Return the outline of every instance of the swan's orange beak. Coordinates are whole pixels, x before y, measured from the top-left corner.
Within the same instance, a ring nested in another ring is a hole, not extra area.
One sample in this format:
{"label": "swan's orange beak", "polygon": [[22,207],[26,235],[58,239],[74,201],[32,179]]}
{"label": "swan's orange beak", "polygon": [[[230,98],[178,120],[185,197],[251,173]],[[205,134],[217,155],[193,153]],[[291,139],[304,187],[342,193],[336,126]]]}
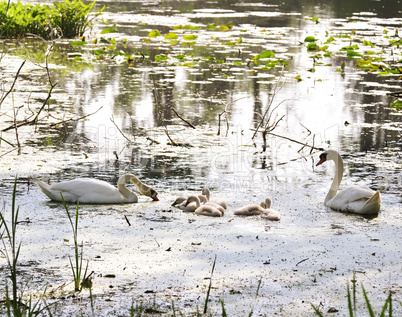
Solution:
{"label": "swan's orange beak", "polygon": [[325,157],[321,158],[320,161],[315,165],[317,166],[321,164],[326,161]]}
{"label": "swan's orange beak", "polygon": [[325,153],[320,154],[319,159],[320,157],[320,161],[315,165],[317,166],[321,164],[327,160],[327,152],[323,152]]}
{"label": "swan's orange beak", "polygon": [[151,198],[155,201],[159,201],[158,197],[157,196],[157,192],[153,191],[152,190]]}

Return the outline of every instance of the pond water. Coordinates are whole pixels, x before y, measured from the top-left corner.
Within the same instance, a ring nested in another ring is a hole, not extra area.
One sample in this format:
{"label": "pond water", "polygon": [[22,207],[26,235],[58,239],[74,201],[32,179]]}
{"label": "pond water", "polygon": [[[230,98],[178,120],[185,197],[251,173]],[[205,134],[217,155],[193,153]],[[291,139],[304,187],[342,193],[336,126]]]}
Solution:
{"label": "pond water", "polygon": [[[31,277],[29,291],[42,293],[44,289],[57,301],[60,315],[127,315],[133,301],[173,315],[173,306],[185,315],[196,315],[197,307],[202,311],[214,260],[216,256],[209,309],[212,315],[222,314],[221,298],[230,316],[256,315],[313,316],[312,303],[325,312],[334,307],[342,316],[347,314],[346,286],[355,273],[358,284],[363,283],[375,309],[379,311],[389,291],[393,292],[395,314],[401,313],[401,229],[402,173],[401,154],[402,136],[401,83],[402,53],[398,31],[402,24],[402,7],[399,1],[330,1],[325,4],[315,1],[224,1],[140,1],[97,1],[97,9],[107,6],[101,17],[86,34],[86,44],[57,41],[49,56],[50,78],[55,85],[49,106],[45,107],[36,125],[6,130],[17,120],[28,118],[42,106],[50,87],[43,58],[49,44],[38,40],[4,40],[0,77],[3,93],[8,90],[23,59],[27,59],[13,91],[1,105],[0,194],[4,202],[4,215],[9,215],[14,179],[18,176],[17,203],[20,207],[19,237],[22,241],[21,255],[22,273]],[[160,202],[151,202],[141,195],[139,204],[105,206],[81,205],[79,238],[84,243],[84,256],[94,274],[92,307],[86,290],[73,297],[68,256],[73,255],[71,230],[63,205],[49,201],[33,181],[34,176],[51,183],[78,177],[94,177],[115,184],[120,176],[129,171],[158,191]],[[327,210],[323,203],[334,173],[332,164],[316,168],[320,148],[339,150],[345,161],[343,186],[356,184],[381,191],[382,204],[379,216],[371,219]],[[184,213],[170,206],[177,196],[198,193],[208,185],[214,197],[224,200],[230,205],[224,217],[215,219]],[[273,199],[273,207],[282,214],[281,222],[270,222],[258,217],[244,218],[234,216],[232,211],[246,204],[261,202],[267,195]],[[264,145],[261,132],[254,134],[269,107],[270,125],[278,124]],[[319,50],[308,50],[307,37],[314,37]],[[363,296],[358,288],[358,307],[365,312]],[[1,273],[6,274],[6,260],[2,258]],[[116,32],[100,34],[112,26]],[[159,36],[150,35],[157,29]]]}

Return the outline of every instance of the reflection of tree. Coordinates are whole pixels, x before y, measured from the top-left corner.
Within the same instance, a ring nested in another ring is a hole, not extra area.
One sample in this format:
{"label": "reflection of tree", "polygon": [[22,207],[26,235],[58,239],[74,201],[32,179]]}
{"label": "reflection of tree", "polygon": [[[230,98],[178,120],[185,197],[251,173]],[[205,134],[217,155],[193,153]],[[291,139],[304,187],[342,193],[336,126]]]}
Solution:
{"label": "reflection of tree", "polygon": [[[353,121],[349,123],[357,123],[360,121],[365,124],[373,124],[369,127],[360,127],[360,132],[357,136],[359,145],[359,151],[366,152],[374,150],[380,150],[393,144],[398,140],[399,134],[397,129],[388,129],[383,125],[395,121],[395,117],[392,113],[392,110],[389,106],[391,97],[380,94],[379,95],[366,86],[361,84],[362,82],[383,84],[384,78],[368,73],[364,73],[360,75],[364,78],[358,81],[350,81],[346,90],[347,91],[360,91],[360,93],[347,94],[347,99],[351,100],[351,102],[361,105],[363,107],[350,107],[351,115]],[[345,143],[350,143],[346,139]]]}

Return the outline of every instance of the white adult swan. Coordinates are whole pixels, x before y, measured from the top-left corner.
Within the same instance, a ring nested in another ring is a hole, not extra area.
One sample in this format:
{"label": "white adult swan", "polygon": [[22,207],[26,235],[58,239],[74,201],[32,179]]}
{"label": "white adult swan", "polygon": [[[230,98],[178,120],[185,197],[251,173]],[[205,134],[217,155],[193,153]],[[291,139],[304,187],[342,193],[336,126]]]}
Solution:
{"label": "white adult swan", "polygon": [[337,192],[343,176],[343,160],[337,151],[333,150],[328,150],[320,155],[320,161],[315,165],[317,166],[327,161],[334,160],[336,172],[329,191],[325,199],[324,204],[334,210],[368,215],[375,215],[379,213],[381,201],[380,196],[380,191],[374,191],[368,188],[354,187],[349,187],[338,193]]}
{"label": "white adult swan", "polygon": [[195,212],[195,214],[208,216],[215,217],[222,217],[224,214],[224,209],[222,206],[216,205],[208,204],[208,202],[203,205],[200,205],[200,201],[198,197],[196,196],[189,196],[187,200],[186,205],[190,205],[194,201],[197,207],[194,212]]}
{"label": "white adult swan", "polygon": [[130,190],[124,185],[128,182],[132,182],[141,194],[152,198],[153,200],[158,201],[157,192],[152,188],[144,184],[135,176],[131,174],[125,174],[118,179],[117,188],[104,181],[90,178],[78,178],[73,180],[65,181],[51,185],[49,185],[39,180],[35,180],[43,192],[51,199],[57,201],[62,201],[61,194],[66,202],[75,202],[97,204],[126,203],[134,203],[138,202],[138,198],[136,194]]}

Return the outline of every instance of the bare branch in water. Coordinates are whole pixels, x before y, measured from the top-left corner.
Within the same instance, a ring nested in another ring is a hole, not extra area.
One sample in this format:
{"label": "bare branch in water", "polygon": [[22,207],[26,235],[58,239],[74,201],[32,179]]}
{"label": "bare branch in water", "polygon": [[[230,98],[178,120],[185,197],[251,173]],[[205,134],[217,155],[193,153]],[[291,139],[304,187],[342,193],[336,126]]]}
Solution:
{"label": "bare branch in water", "polygon": [[26,61],[25,59],[20,66],[14,78],[14,80],[10,88],[4,95],[1,99],[0,102],[0,107],[1,105],[6,98],[12,91],[13,90],[18,77],[20,72]]}
{"label": "bare branch in water", "polygon": [[280,135],[272,133],[273,132],[268,132],[268,134],[273,135],[273,136],[285,139],[298,144],[308,147],[315,150],[323,151],[326,149],[319,147],[315,147],[314,145],[310,145],[306,143],[304,143],[294,139]]}
{"label": "bare branch in water", "polygon": [[182,147],[194,147],[191,144],[186,142],[187,143],[176,142],[171,138],[169,134],[166,126],[164,126],[165,130],[165,132],[170,141],[168,144],[170,145]]}
{"label": "bare branch in water", "polygon": [[192,128],[195,129],[196,129],[194,125],[193,125],[188,121],[181,116],[173,107],[171,107],[169,108],[173,110],[172,111],[176,114],[176,116]]}
{"label": "bare branch in water", "polygon": [[220,134],[221,116],[225,114],[226,118],[226,124],[227,128],[226,135],[227,136],[229,128],[229,122],[227,116],[228,110],[227,110],[229,106],[238,101],[247,97],[242,97],[235,100],[225,104],[225,108],[224,109],[218,116],[218,130],[217,135],[221,135]]}
{"label": "bare branch in water", "polygon": [[173,140],[170,136],[168,132],[168,130],[166,126],[164,127],[165,129],[165,133],[169,139],[171,144],[175,146],[178,146],[178,144],[174,141]]}
{"label": "bare branch in water", "polygon": [[131,141],[122,131],[117,125],[114,120],[114,116],[112,114],[112,117],[110,119],[111,121],[119,132],[127,141],[131,143]]}
{"label": "bare branch in water", "polygon": [[[272,105],[276,95],[282,88],[284,84],[284,82],[278,89],[279,79],[275,84],[273,91],[272,97],[269,100],[269,102],[266,110],[264,114],[261,119],[260,123],[258,125],[256,130],[252,137],[253,140],[260,129],[265,123],[265,125],[264,132],[269,125],[273,112],[278,108],[280,104],[284,102],[283,100],[279,105],[275,107],[271,110]],[[268,118],[266,122],[265,122],[265,118],[267,117],[268,114]]]}

